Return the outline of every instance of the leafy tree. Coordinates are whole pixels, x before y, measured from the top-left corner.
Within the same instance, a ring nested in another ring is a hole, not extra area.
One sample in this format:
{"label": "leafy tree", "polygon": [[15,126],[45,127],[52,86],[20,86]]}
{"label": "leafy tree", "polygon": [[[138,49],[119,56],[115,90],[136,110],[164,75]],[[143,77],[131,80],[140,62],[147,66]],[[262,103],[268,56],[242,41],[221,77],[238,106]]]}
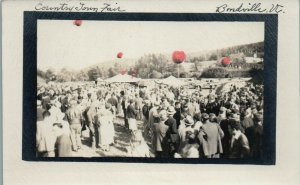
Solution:
{"label": "leafy tree", "polygon": [[203,78],[225,78],[228,73],[226,69],[224,68],[209,68],[205,70],[204,70],[201,76]]}
{"label": "leafy tree", "polygon": [[213,53],[212,53],[209,58],[209,60],[217,60],[218,58],[217,54]]}
{"label": "leafy tree", "polygon": [[45,74],[45,77],[47,81],[52,81],[50,80],[54,79],[55,75],[55,70],[53,69],[48,69]]}
{"label": "leafy tree", "polygon": [[37,76],[42,77],[40,78],[45,78],[45,72],[39,69],[37,69]]}
{"label": "leafy tree", "polygon": [[100,78],[100,76],[97,69],[95,68],[93,68],[89,70],[87,76],[88,74],[88,79],[91,81],[95,81],[99,76]]}
{"label": "leafy tree", "polygon": [[108,76],[111,77],[112,77],[118,74],[119,73],[114,70],[116,69],[110,68],[109,68],[108,72]]}
{"label": "leafy tree", "polygon": [[258,69],[259,68],[253,68],[250,70],[250,74],[252,78],[252,80],[251,81],[257,84],[263,84],[264,80],[264,73],[262,68]]}
{"label": "leafy tree", "polygon": [[162,78],[163,75],[159,72],[155,70],[154,70],[150,76],[150,78],[158,79]]}

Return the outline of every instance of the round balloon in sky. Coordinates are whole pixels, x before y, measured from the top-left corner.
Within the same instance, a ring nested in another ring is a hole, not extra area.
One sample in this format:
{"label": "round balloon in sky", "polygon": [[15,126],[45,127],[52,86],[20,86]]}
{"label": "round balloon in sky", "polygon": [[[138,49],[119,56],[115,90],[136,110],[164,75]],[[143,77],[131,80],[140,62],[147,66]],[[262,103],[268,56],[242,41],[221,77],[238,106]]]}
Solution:
{"label": "round balloon in sky", "polygon": [[184,51],[174,51],[172,55],[172,59],[174,63],[179,64],[185,61],[186,57],[186,55]]}

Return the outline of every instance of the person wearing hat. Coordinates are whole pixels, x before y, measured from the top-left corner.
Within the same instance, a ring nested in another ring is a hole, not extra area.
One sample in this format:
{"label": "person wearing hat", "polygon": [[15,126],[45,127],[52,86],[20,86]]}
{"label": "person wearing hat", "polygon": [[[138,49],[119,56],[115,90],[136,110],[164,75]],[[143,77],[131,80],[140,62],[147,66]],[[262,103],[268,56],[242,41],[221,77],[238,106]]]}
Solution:
{"label": "person wearing hat", "polygon": [[217,120],[217,118],[215,114],[214,113],[210,113],[209,116],[210,118],[209,119],[211,123],[218,123]]}
{"label": "person wearing hat", "polygon": [[127,103],[128,99],[127,96],[126,96],[124,91],[121,91],[121,97],[120,99],[121,105],[123,112],[124,117],[122,118],[124,118],[124,122],[125,128],[129,129],[127,128],[129,128],[127,114],[127,105],[128,107]]}
{"label": "person wearing hat", "polygon": [[63,125],[60,123],[54,123],[53,126],[53,132],[56,137],[55,150],[55,156],[58,157],[72,157],[72,144],[69,135],[65,134],[64,131]]}
{"label": "person wearing hat", "polygon": [[169,148],[169,144],[166,137],[169,126],[165,124],[165,123],[168,118],[167,111],[165,110],[163,110],[158,114],[160,122],[154,123],[153,128],[154,128],[152,144],[154,152],[155,152],[155,157],[159,157],[157,158],[164,157],[169,157],[170,152]]}
{"label": "person wearing hat", "polygon": [[137,130],[137,122],[136,124],[137,110],[135,108],[134,103],[135,103],[133,99],[130,99],[129,104],[127,108],[127,112],[126,114],[128,119],[129,129],[131,132]]}
{"label": "person wearing hat", "polygon": [[239,110],[239,106],[237,105],[235,101],[237,99],[232,97],[231,98],[229,101],[229,103],[226,108],[228,109],[235,110]]}
{"label": "person wearing hat", "polygon": [[[188,110],[187,111],[189,115],[193,117],[197,110],[197,105],[195,104],[195,100],[193,99],[189,100],[191,99],[187,99],[186,101],[186,103],[187,101],[186,106]],[[199,105],[198,106],[199,108]]]}
{"label": "person wearing hat", "polygon": [[152,107],[151,108],[151,104],[149,100],[145,100],[144,103],[143,107],[142,108],[142,113],[144,118],[143,121],[144,119],[143,126],[143,133],[145,137],[147,132],[148,132],[147,128],[148,130],[149,116],[149,112]]}
{"label": "person wearing hat", "polygon": [[49,104],[47,105],[49,105],[49,109],[47,110],[51,113],[51,117],[52,116],[54,120],[52,121],[55,121],[59,119],[59,117],[60,119],[62,114],[63,114],[60,108],[61,108],[61,105],[59,101],[57,100],[51,100]]}
{"label": "person wearing hat", "polygon": [[196,135],[195,133],[191,131],[187,131],[186,134],[187,143],[185,145],[182,150],[182,153],[180,154],[180,158],[199,158],[199,145],[197,143],[196,139]]}
{"label": "person wearing hat", "polygon": [[248,109],[247,109],[242,113],[243,117],[241,121],[241,127],[242,125],[244,132],[245,130],[246,137],[247,135],[248,129],[254,126],[254,123],[252,117],[252,112],[250,108]]}
{"label": "person wearing hat", "polygon": [[200,142],[200,150],[202,155],[206,158],[219,158],[221,153],[223,153],[222,145],[221,142],[221,138],[223,138],[224,134],[222,130],[219,125],[215,123],[211,123],[209,120],[209,116],[207,113],[203,113],[202,116],[202,120],[203,124],[198,135],[198,138]]}
{"label": "person wearing hat", "polygon": [[247,135],[246,135],[249,141],[250,149],[251,156],[254,158],[260,159],[262,158],[263,140],[263,114],[256,114],[254,120],[254,126],[249,128]]}
{"label": "person wearing hat", "polygon": [[214,113],[216,116],[219,112],[219,106],[217,102],[216,103],[216,99],[214,95],[213,96],[209,96],[208,102],[206,106],[206,113]]}
{"label": "person wearing hat", "polygon": [[169,106],[167,109],[168,118],[165,123],[165,124],[169,126],[169,128],[167,133],[167,137],[170,147],[170,156],[172,157],[177,150],[179,145],[179,138],[177,126],[176,121],[173,117],[176,112],[175,108],[173,106]]}
{"label": "person wearing hat", "polygon": [[53,123],[51,118],[49,117],[51,116],[49,111],[44,111],[43,114],[43,120],[41,121],[37,121],[36,139],[37,155],[39,157],[55,157],[55,145],[56,137],[52,131],[52,127]]}
{"label": "person wearing hat", "polygon": [[73,150],[76,151],[82,147],[81,138],[81,121],[83,120],[81,111],[78,109],[76,100],[71,100],[70,103],[70,107],[67,111],[66,113],[66,117],[69,123],[70,127],[70,133],[72,144]]}
{"label": "person wearing hat", "polygon": [[147,125],[148,129],[147,127],[148,132],[147,134],[150,139],[152,138],[154,126],[154,123],[158,121],[157,119],[158,115],[158,111],[159,105],[160,105],[158,101],[154,101],[152,105],[154,106],[149,110],[149,114],[148,127]]}
{"label": "person wearing hat", "polygon": [[250,149],[248,139],[241,131],[241,127],[238,121],[234,119],[232,119],[230,120],[229,129],[230,134],[231,132],[232,137],[231,141],[229,154],[229,158],[245,158],[249,157]]}
{"label": "person wearing hat", "polygon": [[247,109],[250,105],[250,104],[247,99],[245,93],[242,93],[241,96],[240,109]]}
{"label": "person wearing hat", "polygon": [[106,101],[111,104],[113,112],[115,113],[113,114],[116,114],[118,106],[118,101],[115,95],[115,93],[113,93],[112,92],[111,97]]}
{"label": "person wearing hat", "polygon": [[179,144],[178,151],[181,155],[183,147],[187,144],[187,140],[186,135],[187,131],[190,131],[194,133],[195,131],[193,127],[194,123],[194,119],[189,115],[187,115],[185,119],[182,120],[180,125],[178,129],[179,139],[180,144],[179,142]]}
{"label": "person wearing hat", "polygon": [[222,158],[228,158],[230,147],[231,138],[231,134],[229,133],[229,129],[228,129],[230,122],[229,123],[229,118],[231,114],[231,110],[229,109],[224,108],[226,107],[221,107],[219,117],[218,117],[220,121],[219,122],[220,127],[222,130],[224,134],[224,136],[221,140],[223,152],[221,155]]}
{"label": "person wearing hat", "polygon": [[201,117],[201,113],[199,112],[200,113],[196,113],[194,116],[195,123],[193,127],[195,131],[196,134],[198,134],[200,130],[201,126],[202,128],[203,123],[200,121],[202,120]]}
{"label": "person wearing hat", "polygon": [[137,120],[142,120],[143,115],[142,114],[143,100],[139,95],[137,92],[135,95],[135,108],[137,111]]}
{"label": "person wearing hat", "polygon": [[101,149],[105,151],[109,151],[110,149],[110,145],[114,143],[114,133],[113,118],[113,114],[111,111],[111,107],[112,107],[110,103],[106,103],[105,106],[105,108],[101,108],[98,112],[97,110],[96,124],[98,129],[98,145]]}
{"label": "person wearing hat", "polygon": [[222,106],[221,108],[220,106],[219,114],[217,118],[217,123],[219,123],[220,124],[222,120],[225,120],[226,118],[226,108]]}
{"label": "person wearing hat", "polygon": [[96,135],[98,134],[98,129],[96,124],[97,112],[99,112],[100,111],[102,106],[99,101],[94,101],[89,105],[91,106],[87,106],[87,107],[83,114],[85,118],[85,122],[88,127],[89,131],[89,141],[91,146],[93,150],[96,149],[96,146],[98,142],[96,139]]}
{"label": "person wearing hat", "polygon": [[207,110],[208,98],[203,98],[202,100],[201,98],[200,107],[200,112],[203,113],[207,113]]}
{"label": "person wearing hat", "polygon": [[181,118],[182,118],[181,115],[181,104],[178,100],[176,103],[175,101],[175,110],[176,112],[173,116],[174,119],[176,120],[177,128],[179,127]]}
{"label": "person wearing hat", "polygon": [[42,105],[41,100],[37,100],[37,121],[42,121],[43,119],[43,112],[46,110],[42,108]]}

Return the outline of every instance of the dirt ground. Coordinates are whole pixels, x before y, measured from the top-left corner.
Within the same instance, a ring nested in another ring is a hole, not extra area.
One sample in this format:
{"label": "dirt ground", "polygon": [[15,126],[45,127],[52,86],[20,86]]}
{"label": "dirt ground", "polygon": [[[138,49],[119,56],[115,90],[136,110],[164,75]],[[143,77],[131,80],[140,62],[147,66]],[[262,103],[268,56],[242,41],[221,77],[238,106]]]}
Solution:
{"label": "dirt ground", "polygon": [[[111,145],[109,151],[103,151],[102,149],[98,148],[94,150],[91,148],[89,140],[89,131],[87,128],[82,134],[82,148],[76,152],[72,152],[72,156],[75,157],[84,157],[88,158],[93,157],[131,157],[128,152],[127,148],[131,147],[130,146],[130,134],[129,130],[124,127],[124,123],[123,118],[119,117],[118,117],[116,118],[115,119],[114,125],[115,133],[115,143],[112,147]],[[142,121],[137,121],[139,131],[140,130],[142,129]],[[150,155],[153,156],[153,155],[150,148],[151,148],[150,141],[146,141],[149,147]]]}

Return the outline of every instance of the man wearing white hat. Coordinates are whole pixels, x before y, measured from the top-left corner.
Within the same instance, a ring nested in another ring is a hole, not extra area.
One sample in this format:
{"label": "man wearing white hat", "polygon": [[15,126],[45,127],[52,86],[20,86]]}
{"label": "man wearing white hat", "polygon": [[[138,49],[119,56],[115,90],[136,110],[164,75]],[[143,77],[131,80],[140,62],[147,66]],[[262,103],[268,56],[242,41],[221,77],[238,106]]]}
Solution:
{"label": "man wearing white hat", "polygon": [[167,136],[170,146],[170,156],[173,157],[178,148],[179,144],[179,138],[177,126],[176,121],[173,117],[176,112],[175,108],[173,106],[169,106],[167,109],[168,118],[165,123],[165,124],[169,126],[168,133],[167,131]]}
{"label": "man wearing white hat", "polygon": [[186,145],[187,141],[186,135],[187,131],[191,131],[193,134],[195,130],[194,129],[192,126],[194,125],[194,119],[189,115],[184,119],[183,119],[178,129],[179,139],[180,141],[178,151],[180,153],[182,153],[182,150],[185,145]]}

